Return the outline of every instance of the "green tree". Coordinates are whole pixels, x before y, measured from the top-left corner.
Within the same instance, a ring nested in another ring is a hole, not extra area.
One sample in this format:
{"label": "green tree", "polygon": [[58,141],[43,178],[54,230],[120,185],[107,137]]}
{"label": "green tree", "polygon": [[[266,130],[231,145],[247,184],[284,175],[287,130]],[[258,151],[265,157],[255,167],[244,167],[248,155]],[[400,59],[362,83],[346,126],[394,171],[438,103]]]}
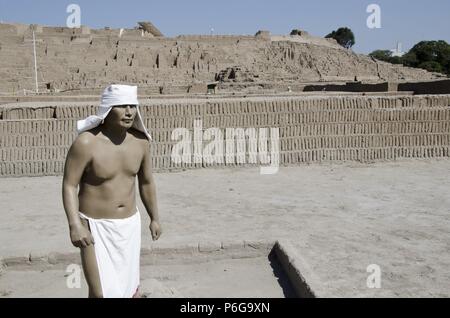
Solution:
{"label": "green tree", "polygon": [[[442,40],[438,41],[422,41],[416,44],[408,53],[408,55],[412,55],[417,58],[408,61],[408,66],[410,66],[428,69],[440,69],[440,72],[444,72],[450,75],[450,45],[445,41]],[[440,66],[439,68],[438,63]]]}
{"label": "green tree", "polygon": [[390,60],[389,61],[390,63],[395,64],[403,64],[403,60],[402,57],[396,56],[392,56]]}
{"label": "green tree", "polygon": [[340,45],[346,48],[350,48],[356,43],[355,41],[355,37],[351,29],[350,29],[346,27],[342,27],[337,30],[332,32],[326,36],[324,37],[327,38],[332,38],[336,40]]}
{"label": "green tree", "polygon": [[419,63],[419,61],[415,53],[410,51],[411,52],[406,53],[402,58],[403,65],[413,67],[417,67]]}
{"label": "green tree", "polygon": [[435,61],[426,61],[428,62],[424,62],[418,65],[418,68],[421,68],[431,72],[445,73],[443,66],[437,62]]}
{"label": "green tree", "polygon": [[393,57],[391,52],[387,50],[376,50],[369,54],[373,58],[395,64],[402,64],[406,66],[425,69],[431,72],[435,72],[444,73],[450,76],[450,45],[445,41],[422,41],[418,43],[407,53],[401,57]]}
{"label": "green tree", "polygon": [[376,50],[369,54],[369,56],[370,56],[378,60],[379,60],[395,64],[402,64],[403,62],[402,58],[397,56],[392,56],[392,52],[388,50]]}
{"label": "green tree", "polygon": [[376,59],[383,61],[389,62],[392,57],[392,52],[388,50],[376,50],[371,53],[368,55]]}

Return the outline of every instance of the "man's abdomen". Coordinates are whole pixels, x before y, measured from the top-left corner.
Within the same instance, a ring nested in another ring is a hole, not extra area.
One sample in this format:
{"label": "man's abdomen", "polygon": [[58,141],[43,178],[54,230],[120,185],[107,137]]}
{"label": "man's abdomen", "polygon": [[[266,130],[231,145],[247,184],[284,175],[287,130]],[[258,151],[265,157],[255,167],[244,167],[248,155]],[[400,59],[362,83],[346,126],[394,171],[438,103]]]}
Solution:
{"label": "man's abdomen", "polygon": [[103,218],[116,219],[129,217],[136,212],[135,191],[135,178],[116,178],[105,181],[98,185],[94,185],[85,183],[80,183],[79,200],[79,211],[92,218]]}

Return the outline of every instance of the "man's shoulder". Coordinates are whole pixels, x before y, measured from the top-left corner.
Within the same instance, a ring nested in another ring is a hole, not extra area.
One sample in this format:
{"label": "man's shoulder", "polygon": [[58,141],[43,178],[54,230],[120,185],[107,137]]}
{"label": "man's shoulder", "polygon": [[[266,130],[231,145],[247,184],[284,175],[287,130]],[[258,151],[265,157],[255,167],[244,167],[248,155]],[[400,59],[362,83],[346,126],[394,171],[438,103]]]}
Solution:
{"label": "man's shoulder", "polygon": [[92,156],[93,149],[95,149],[95,135],[88,131],[80,134],[76,137],[71,146],[68,153],[68,157],[70,157],[76,160],[89,160]]}
{"label": "man's shoulder", "polygon": [[75,139],[72,145],[72,147],[79,149],[87,149],[91,148],[94,144],[96,140],[96,134],[92,131],[85,131],[78,135]]}
{"label": "man's shoulder", "polygon": [[149,142],[145,134],[142,132],[134,128],[130,128],[128,131],[132,137],[132,138],[136,140],[143,145],[148,146],[149,144]]}

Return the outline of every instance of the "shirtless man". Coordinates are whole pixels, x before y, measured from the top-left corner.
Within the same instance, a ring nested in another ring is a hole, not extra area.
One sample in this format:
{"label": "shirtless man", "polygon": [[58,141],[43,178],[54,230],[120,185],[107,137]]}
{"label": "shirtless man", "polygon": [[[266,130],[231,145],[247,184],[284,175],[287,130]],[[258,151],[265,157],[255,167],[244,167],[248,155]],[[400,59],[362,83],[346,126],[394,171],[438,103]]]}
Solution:
{"label": "shirtless man", "polygon": [[[82,128],[82,131],[73,143],[67,155],[62,188],[63,202],[69,225],[71,242],[76,247],[80,248],[82,264],[89,290],[89,297],[125,297],[136,296],[137,290],[133,293],[122,291],[130,287],[129,279],[139,280],[140,218],[136,204],[135,178],[138,177],[139,193],[151,220],[150,229],[153,240],[157,240],[161,234],[156,197],[155,184],[152,173],[149,138],[148,132],[144,128],[140,131],[134,127],[143,127],[142,119],[138,109],[136,87],[121,85],[110,85],[103,94],[100,116],[93,116],[87,127],[99,125],[90,129]],[[114,251],[118,243],[113,240],[125,241],[134,235],[134,242],[124,243],[123,251]],[[120,233],[120,226],[125,226],[132,231],[130,235],[126,232]],[[103,265],[108,255],[113,255],[109,264]],[[121,256],[126,255],[125,259],[114,259],[115,253]],[[129,268],[117,269],[118,273],[109,273],[120,266]],[[127,253],[131,253],[129,258],[137,258],[137,262],[127,259]],[[122,290],[106,295],[106,290]],[[105,230],[111,223],[114,227]],[[133,222],[130,227],[126,223]],[[109,233],[114,231],[114,237]],[[123,104],[128,101],[132,104]]]}

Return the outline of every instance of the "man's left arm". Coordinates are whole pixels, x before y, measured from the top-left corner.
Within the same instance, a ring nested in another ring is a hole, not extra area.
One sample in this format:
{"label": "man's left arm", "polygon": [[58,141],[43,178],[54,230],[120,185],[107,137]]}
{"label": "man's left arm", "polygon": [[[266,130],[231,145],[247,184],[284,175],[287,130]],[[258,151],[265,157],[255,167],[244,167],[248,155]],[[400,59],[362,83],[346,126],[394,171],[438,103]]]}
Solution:
{"label": "man's left arm", "polygon": [[149,142],[146,139],[145,143],[145,147],[144,156],[138,174],[138,180],[140,196],[143,203],[151,220],[150,227],[151,234],[153,240],[157,240],[160,236],[162,232],[160,224],[159,216],[158,211],[156,193],[156,187],[153,176]]}

